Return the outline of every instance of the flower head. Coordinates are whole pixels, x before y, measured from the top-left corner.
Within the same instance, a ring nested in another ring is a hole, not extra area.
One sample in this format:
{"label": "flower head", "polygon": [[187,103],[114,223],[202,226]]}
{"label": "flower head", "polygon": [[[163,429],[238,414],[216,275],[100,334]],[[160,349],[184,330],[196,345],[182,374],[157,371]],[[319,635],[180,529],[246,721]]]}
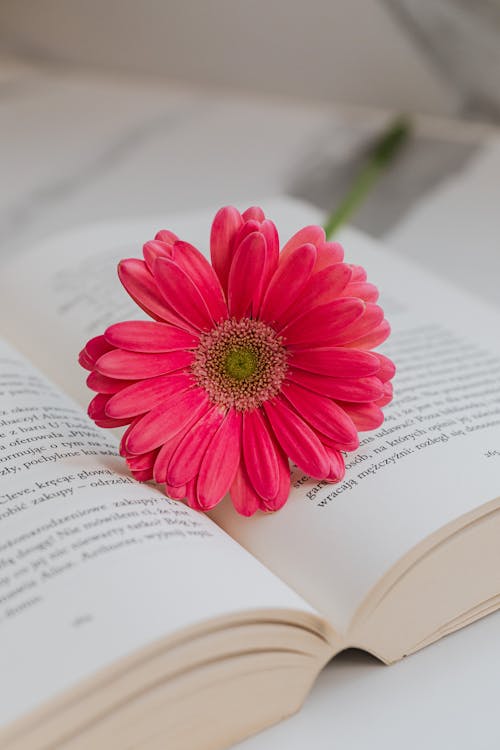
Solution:
{"label": "flower head", "polygon": [[359,446],[358,431],[376,428],[384,421],[381,407],[391,401],[394,366],[388,358],[371,350],[385,340],[391,330],[377,301],[378,293],[361,267],[344,263],[342,246],[326,241],[323,229],[311,225],[297,232],[280,251],[277,229],[256,206],[242,213],[228,206],[217,213],[212,226],[210,245],[212,265],[197,249],[164,229],[143,246],[143,259],[122,260],[117,271],[125,289],[152,320],[125,321],[111,326],[101,335],[90,340],[79,356],[81,365],[91,371],[86,383],[96,392],[87,413],[101,427],[127,426],[119,447],[136,479],[164,483],[171,498],[186,498],[190,506],[204,511],[213,508],[229,490],[236,511],[249,516],[257,510],[275,511],[287,501],[290,487],[289,458],[313,478],[336,482],[345,474],[343,453]]}

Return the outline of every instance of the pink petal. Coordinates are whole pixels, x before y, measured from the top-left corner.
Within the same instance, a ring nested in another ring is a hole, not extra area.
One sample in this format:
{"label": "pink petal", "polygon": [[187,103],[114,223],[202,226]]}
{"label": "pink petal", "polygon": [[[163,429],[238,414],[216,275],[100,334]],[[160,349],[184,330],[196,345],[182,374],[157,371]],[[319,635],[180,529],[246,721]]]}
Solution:
{"label": "pink petal", "polygon": [[293,350],[290,357],[290,365],[300,369],[335,377],[364,377],[375,375],[379,368],[379,361],[369,352],[339,347],[325,347],[306,350]]}
{"label": "pink petal", "polygon": [[264,212],[261,207],[255,206],[251,206],[243,212],[242,217],[244,221],[255,220],[259,222],[263,222],[265,220],[265,216]]}
{"label": "pink petal", "polygon": [[110,398],[111,397],[107,394],[98,393],[90,402],[88,406],[87,413],[89,417],[93,420],[105,420],[107,416],[105,409],[106,405]]}
{"label": "pink petal", "polygon": [[326,450],[330,460],[330,472],[327,478],[328,481],[333,482],[338,482],[345,476],[345,463],[343,455],[339,450],[326,446]]}
{"label": "pink petal", "polygon": [[279,323],[285,324],[290,322],[308,310],[319,305],[332,301],[342,293],[351,278],[351,270],[346,264],[338,263],[330,266],[312,275],[307,284],[300,295],[295,295],[291,304],[286,311],[280,318]]}
{"label": "pink petal", "polygon": [[86,361],[91,362],[93,367],[98,359],[104,354],[112,350],[115,347],[106,340],[104,335],[100,335],[91,339],[87,342],[83,351],[85,355]]}
{"label": "pink petal", "polygon": [[181,351],[157,354],[147,353],[131,352],[115,349],[99,358],[96,364],[96,368],[100,373],[109,377],[120,379],[146,379],[188,367],[194,358],[191,352]]}
{"label": "pink petal", "polygon": [[[371,303],[360,303],[364,305],[364,310],[362,315],[354,322],[346,327],[331,338],[331,343],[335,345],[344,345],[350,342],[358,340],[371,332],[377,328],[384,318],[384,312],[378,305]],[[344,298],[347,300],[353,298]]]}
{"label": "pink petal", "polygon": [[279,237],[277,229],[273,222],[269,220],[264,220],[260,226],[260,232],[263,234],[266,241],[266,254],[265,271],[263,275],[263,287],[264,293],[268,286],[270,281],[278,266],[280,249],[279,248]]}
{"label": "pink petal", "polygon": [[273,498],[278,491],[278,461],[274,444],[272,440],[267,426],[259,408],[243,413],[242,445],[245,464],[250,481],[257,493],[264,498]]}
{"label": "pink petal", "polygon": [[317,247],[318,252],[316,264],[314,270],[314,274],[329,266],[336,263],[342,262],[344,258],[344,251],[339,242],[322,242]]}
{"label": "pink petal", "polygon": [[238,210],[232,206],[228,206],[220,209],[217,213],[212,224],[210,239],[210,249],[212,265],[219,279],[224,293],[227,289],[227,282],[233,254],[233,240],[236,233],[243,223],[243,220]]}
{"label": "pink petal", "polygon": [[309,278],[316,259],[316,250],[313,244],[305,244],[290,252],[286,260],[280,263],[271,279],[263,300],[260,313],[260,318],[271,323],[278,320],[284,311],[288,309],[295,299],[299,297]]}
{"label": "pink petal", "polygon": [[152,479],[152,469],[145,469],[147,470],[137,471],[132,471],[133,476],[136,481],[141,482],[146,482]]}
{"label": "pink petal", "polygon": [[127,458],[129,454],[126,448],[126,442],[131,431],[135,425],[139,422],[142,417],[136,417],[130,424],[127,429],[123,434],[120,441],[119,448],[119,452],[121,456]]}
{"label": "pink petal", "polygon": [[176,234],[169,230],[162,229],[157,232],[154,239],[164,242],[168,244],[173,244],[178,238]]}
{"label": "pink petal", "polygon": [[198,288],[187,273],[174,262],[168,259],[160,258],[154,264],[154,277],[161,293],[172,309],[192,326],[197,329],[208,330],[213,327],[213,322],[208,308]]}
{"label": "pink petal", "polygon": [[352,272],[352,276],[351,281],[354,282],[365,282],[367,278],[367,273],[365,269],[361,266],[349,264]]}
{"label": "pink petal", "polygon": [[108,327],[104,334],[107,341],[113,346],[130,351],[152,353],[168,352],[186,349],[192,349],[199,344],[199,338],[191,333],[169,324],[152,321],[124,321]]}
{"label": "pink petal", "polygon": [[186,499],[189,506],[190,507],[195,510],[200,511],[204,510],[198,501],[197,494],[197,480],[193,479],[186,486]]}
{"label": "pink petal", "polygon": [[197,485],[197,498],[201,507],[206,510],[214,507],[228,491],[234,479],[240,460],[241,430],[241,413],[231,408],[227,413],[222,423],[215,434],[204,455],[200,468]]}
{"label": "pink petal", "polygon": [[228,304],[230,315],[239,318],[249,315],[255,316],[259,308],[263,291],[263,283],[267,267],[267,250],[265,238],[260,232],[254,232],[244,239],[237,249],[232,262],[228,282]]}
{"label": "pink petal", "polygon": [[168,496],[172,499],[182,500],[186,497],[187,493],[187,489],[186,485],[176,486],[166,485],[166,492]]}
{"label": "pink petal", "polygon": [[363,302],[354,298],[346,298],[333,301],[310,309],[279,331],[286,345],[297,346],[321,344],[327,345],[336,343],[343,335],[343,331],[363,315],[365,306]]}
{"label": "pink petal", "polygon": [[215,271],[202,254],[192,245],[186,242],[177,241],[173,247],[173,259],[186,273],[196,285],[206,304],[213,320],[217,322],[227,319],[228,313],[223,291]]}
{"label": "pink petal", "polygon": [[236,251],[243,241],[251,234],[255,232],[260,232],[261,224],[259,221],[254,220],[250,219],[242,224],[236,233],[233,239],[233,258]]}
{"label": "pink petal", "polygon": [[321,245],[325,240],[325,233],[322,227],[315,225],[311,225],[303,228],[294,234],[283,247],[280,256],[280,263],[284,262],[292,251],[304,244],[312,244],[315,246]]}
{"label": "pink petal", "polygon": [[159,451],[154,467],[154,478],[157,484],[166,484],[167,478],[167,470],[173,454],[174,453],[183,437],[197,419],[194,419],[184,426],[182,430],[163,443]]}
{"label": "pink petal", "polygon": [[110,394],[114,394],[136,381],[127,381],[120,379],[109,378],[101,374],[94,370],[90,374],[87,379],[86,383],[89,388],[100,393]]}
{"label": "pink petal", "polygon": [[379,325],[364,336],[356,339],[345,344],[346,347],[366,350],[381,345],[388,337],[391,330],[390,326],[387,320],[383,320]]}
{"label": "pink petal", "polygon": [[175,394],[167,399],[161,404],[150,411],[136,423],[128,435],[125,444],[125,449],[132,454],[137,454],[147,452],[165,443],[180,432],[191,420],[202,415],[208,409],[208,398],[204,390],[200,388],[195,388],[179,394]]}
{"label": "pink petal", "polygon": [[259,508],[261,504],[261,500],[251,484],[242,461],[241,461],[238,467],[234,478],[230,488],[230,494],[233,505],[238,513],[248,517],[253,515]]}
{"label": "pink petal", "polygon": [[177,447],[172,457],[167,470],[167,483],[173,485],[186,484],[198,474],[203,457],[216,432],[224,421],[224,415],[217,407],[213,407],[187,431]]}
{"label": "pink petal", "polygon": [[384,420],[384,416],[380,407],[373,403],[365,404],[358,404],[342,402],[342,407],[350,417],[359,431],[368,431],[380,427]]}
{"label": "pink petal", "polygon": [[380,368],[377,373],[377,377],[383,382],[387,381],[393,378],[396,372],[396,368],[393,362],[386,356],[378,352],[372,352],[373,356],[375,356],[379,361]]}
{"label": "pink petal", "polygon": [[152,240],[145,243],[143,247],[143,256],[148,269],[152,273],[153,271],[154,263],[158,257],[171,258],[172,254],[173,241],[168,242],[156,240]]}
{"label": "pink petal", "polygon": [[88,370],[93,370],[94,362],[88,355],[85,351],[85,349],[80,351],[78,357],[78,361],[81,367]]}
{"label": "pink petal", "polygon": [[175,394],[179,394],[192,387],[193,383],[191,376],[185,373],[174,373],[155,377],[136,382],[116,394],[107,402],[106,415],[115,418],[120,418],[135,416],[149,411],[159,405],[167,398]]}
{"label": "pink petal", "polygon": [[386,382],[383,384],[384,388],[384,392],[382,396],[378,399],[375,402],[377,406],[382,407],[386,405],[392,401],[393,395],[393,387],[391,382]]}
{"label": "pink petal", "polygon": [[358,297],[366,302],[370,302],[372,303],[376,302],[379,296],[378,288],[373,284],[366,282],[352,282],[347,285],[342,293],[342,296],[347,296]]}
{"label": "pink petal", "polygon": [[273,437],[273,441],[275,445],[278,464],[278,489],[274,497],[270,498],[263,498],[261,502],[261,507],[266,510],[271,511],[277,511],[287,502],[290,491],[290,467],[288,459]]}
{"label": "pink petal", "polygon": [[278,442],[287,455],[307,474],[318,479],[326,478],[329,471],[329,461],[324,447],[317,435],[308,425],[280,396],[264,403],[264,408]]}
{"label": "pink petal", "polygon": [[365,402],[374,401],[382,397],[384,390],[378,375],[364,378],[335,378],[292,368],[288,368],[287,379],[324,396],[335,399],[357,402]]}
{"label": "pink petal", "polygon": [[132,471],[140,471],[150,469],[153,467],[158,454],[158,450],[154,450],[137,456],[131,456],[127,458],[127,463],[129,467]]}
{"label": "pink petal", "polygon": [[283,383],[282,393],[292,404],[298,413],[316,430],[326,436],[344,450],[352,450],[358,447],[359,441],[355,424],[341,407],[332,400],[303,388],[293,383]]}
{"label": "pink petal", "polygon": [[147,314],[156,319],[172,323],[186,329],[191,328],[185,321],[181,319],[165,301],[159,290],[155,280],[149,271],[144,261],[132,258],[121,261],[118,266],[118,273],[121,283],[132,298]]}
{"label": "pink petal", "polygon": [[108,418],[102,419],[95,419],[94,421],[97,427],[115,429],[130,424],[130,418],[119,420]]}

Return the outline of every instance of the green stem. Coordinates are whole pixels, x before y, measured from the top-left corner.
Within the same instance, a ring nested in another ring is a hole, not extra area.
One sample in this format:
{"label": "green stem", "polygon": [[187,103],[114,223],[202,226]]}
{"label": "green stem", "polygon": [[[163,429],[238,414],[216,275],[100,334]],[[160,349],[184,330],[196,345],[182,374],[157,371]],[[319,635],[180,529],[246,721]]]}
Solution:
{"label": "green stem", "polygon": [[324,227],[326,238],[330,239],[340,226],[346,222],[364,200],[381,174],[394,159],[409,136],[411,131],[410,121],[405,116],[398,116],[389,126],[371,148],[367,161],[358,174],[350,188],[340,204],[327,218]]}

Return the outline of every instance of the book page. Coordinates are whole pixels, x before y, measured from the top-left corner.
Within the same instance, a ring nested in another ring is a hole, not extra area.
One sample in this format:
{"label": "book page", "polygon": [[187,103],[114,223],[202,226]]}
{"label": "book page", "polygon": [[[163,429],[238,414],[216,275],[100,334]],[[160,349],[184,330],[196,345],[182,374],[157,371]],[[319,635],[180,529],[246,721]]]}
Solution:
{"label": "book page", "polygon": [[205,516],[171,500],[147,484],[138,484],[127,474],[111,433],[96,429],[79,407],[59,392],[12,349],[0,341],[0,724],[8,723],[91,673],[154,641],[210,619],[242,612],[284,609],[310,613],[307,605]]}
{"label": "book page", "polygon": [[[500,314],[357,232],[347,229],[341,237],[348,261],[366,266],[370,279],[382,289],[381,301],[395,333],[383,349],[396,360],[395,401],[385,409],[386,421],[380,429],[362,436],[360,450],[346,457],[346,478],[336,486],[315,482],[295,471],[293,493],[287,505],[275,516],[256,516],[250,521],[238,517],[227,502],[213,514],[216,520],[235,538],[329,618],[338,631],[345,630],[354,612],[369,590],[397,560],[422,539],[451,520],[500,495],[500,468],[498,331]],[[116,320],[140,317],[139,309],[129,301],[116,278],[115,265],[120,256],[140,255],[141,244],[161,226],[157,218],[149,221],[96,225],[48,240],[5,269],[0,285],[5,311],[16,310],[6,325],[17,344],[83,404],[90,399],[75,357],[83,341]],[[264,207],[277,224],[283,241],[305,224],[322,222],[320,213],[311,206],[287,199],[269,201]],[[202,214],[173,216],[160,222],[206,252],[212,211]],[[7,301],[24,289],[22,308]]]}
{"label": "book page", "polygon": [[448,285],[354,231],[345,231],[341,239],[350,259],[366,267],[370,277],[383,291],[380,301],[393,328],[392,336],[380,350],[389,355],[397,364],[394,401],[384,409],[386,420],[378,430],[362,434],[359,450],[346,455],[346,475],[338,485],[312,481],[295,468],[291,496],[286,506],[275,516],[259,516],[249,524],[235,514],[227,503],[212,514],[219,524],[321,611],[339,632],[345,632],[355,611],[374,584],[413,546],[449,522],[500,495],[500,313]]}

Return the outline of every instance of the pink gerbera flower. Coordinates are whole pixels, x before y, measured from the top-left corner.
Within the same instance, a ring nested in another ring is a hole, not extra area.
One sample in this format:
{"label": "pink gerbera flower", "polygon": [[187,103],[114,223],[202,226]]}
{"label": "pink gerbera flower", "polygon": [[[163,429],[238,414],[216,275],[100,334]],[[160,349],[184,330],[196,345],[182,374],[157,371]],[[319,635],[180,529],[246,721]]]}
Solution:
{"label": "pink gerbera flower", "polygon": [[89,341],[80,355],[80,364],[91,372],[86,383],[98,393],[89,405],[88,415],[102,428],[128,425],[119,447],[136,479],[163,483],[172,498],[186,498],[190,506],[204,511],[213,508],[229,490],[236,511],[249,516],[257,510],[275,511],[286,502],[290,487],[289,458],[310,477],[336,482],[345,474],[343,453],[359,446],[358,431],[376,428],[383,422],[382,406],[391,400],[394,366],[388,358],[371,350],[387,338],[390,329],[381,308],[375,304],[378,294],[361,267],[345,264],[340,244],[326,241],[320,226],[307,226],[294,235],[280,251],[277,229],[256,206],[240,214],[234,207],[225,207],[214,218],[210,243],[212,266],[197,249],[164,229],[143,246],[144,259],[124,259],[119,265],[119,277],[130,296],[153,320],[119,322]]}

